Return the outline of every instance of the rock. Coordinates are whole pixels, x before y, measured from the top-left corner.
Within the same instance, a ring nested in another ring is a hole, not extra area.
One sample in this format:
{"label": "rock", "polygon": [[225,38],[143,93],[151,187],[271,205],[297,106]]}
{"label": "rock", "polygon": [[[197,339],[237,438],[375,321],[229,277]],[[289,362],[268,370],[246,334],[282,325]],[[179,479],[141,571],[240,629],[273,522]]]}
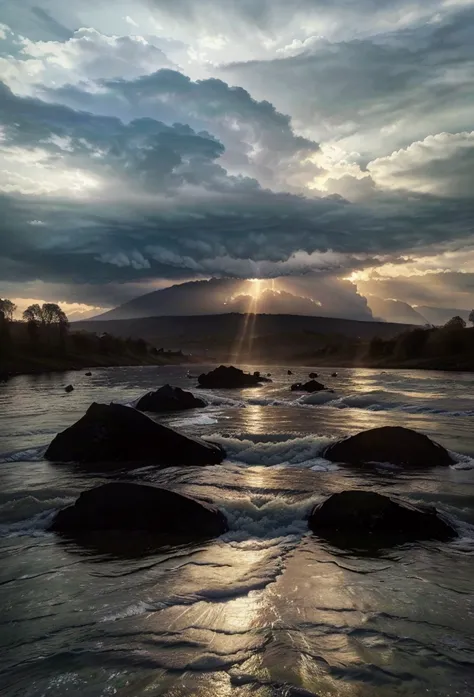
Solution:
{"label": "rock", "polygon": [[96,531],[146,531],[172,538],[177,541],[215,537],[228,531],[228,525],[225,516],[214,507],[187,496],[161,488],[125,482],[111,482],[81,493],[75,504],[57,513],[51,526],[51,530],[73,536]]}
{"label": "rock", "polygon": [[403,427],[392,427],[388,426],[368,430],[328,446],[323,453],[323,457],[331,461],[352,464],[382,463],[386,462],[410,468],[424,468],[436,466],[447,466],[453,463],[452,458],[444,448],[424,435]]}
{"label": "rock", "polygon": [[311,379],[314,379],[318,377],[318,373],[314,372],[311,372],[309,375],[310,380]]}
{"label": "rock", "polygon": [[144,414],[132,408],[118,404],[109,405],[93,403],[80,420],[56,436],[47,449],[45,456],[48,460],[64,462],[95,463],[124,463],[155,464],[163,467],[181,465],[190,466],[213,465],[222,462],[226,452],[218,445],[184,435],[172,429],[157,423]]}
{"label": "rock", "polygon": [[74,389],[73,385],[70,384],[65,387],[65,392],[68,393],[72,392]]}
{"label": "rock", "polygon": [[293,375],[292,371],[290,370],[288,370],[287,373],[289,375]]}
{"label": "rock", "polygon": [[242,388],[255,386],[259,386],[261,382],[272,382],[268,378],[262,377],[258,371],[253,374],[247,374],[233,366],[227,367],[222,365],[207,374],[201,374],[198,378],[199,385],[204,388]]}
{"label": "rock", "polygon": [[334,378],[338,376],[337,372],[333,372],[331,375],[331,377],[332,377]]}
{"label": "rock", "polygon": [[271,377],[271,373],[267,373],[267,377]]}
{"label": "rock", "polygon": [[136,409],[143,412],[162,412],[184,410],[196,408],[203,408],[207,405],[203,400],[196,397],[190,392],[185,391],[179,388],[171,386],[167,384],[156,391],[147,393],[140,399],[136,405]]}
{"label": "rock", "polygon": [[327,388],[323,384],[315,380],[312,380],[306,383],[296,383],[290,386],[292,391],[305,391],[311,393],[324,390]]}
{"label": "rock", "polygon": [[85,375],[88,376],[92,376],[92,372],[86,372]]}
{"label": "rock", "polygon": [[315,506],[309,515],[309,528],[319,536],[343,548],[382,547],[418,540],[434,539],[445,541],[457,536],[455,530],[440,517],[434,507],[416,506],[404,501],[398,501],[386,496],[370,491],[349,490],[334,494],[320,504]]}

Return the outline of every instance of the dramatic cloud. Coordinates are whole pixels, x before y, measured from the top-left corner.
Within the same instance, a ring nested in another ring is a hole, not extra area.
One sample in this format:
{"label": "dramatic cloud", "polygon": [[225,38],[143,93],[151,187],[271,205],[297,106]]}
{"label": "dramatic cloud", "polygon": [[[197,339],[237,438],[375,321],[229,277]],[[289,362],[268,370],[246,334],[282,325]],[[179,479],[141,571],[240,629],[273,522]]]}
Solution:
{"label": "dramatic cloud", "polygon": [[167,67],[172,67],[172,63],[160,49],[140,36],[107,36],[91,28],[81,28],[65,41],[33,41],[21,36],[16,38],[16,50],[14,55],[10,54],[0,56],[0,71],[5,82],[19,93],[28,94],[34,93],[33,87],[38,84],[52,87],[96,79],[121,77],[131,79]]}
{"label": "dramatic cloud", "polygon": [[[334,42],[325,37],[314,37],[294,46],[294,50],[264,61],[248,61],[227,65],[221,72],[228,79],[237,80],[259,98],[271,99],[280,110],[291,113],[298,128],[318,140],[335,140],[344,151],[360,153],[359,163],[367,162],[377,153],[389,154],[394,148],[405,147],[415,140],[421,140],[429,134],[470,130],[472,123],[474,72],[474,46],[472,39],[474,20],[474,7],[453,4],[432,15],[429,22],[416,22],[405,27],[386,26],[386,32]],[[420,2],[414,10],[422,10]]]}
{"label": "dramatic cloud", "polygon": [[447,196],[453,195],[472,197],[472,176],[474,172],[474,131],[461,133],[442,133],[428,136],[422,141],[413,143],[407,148],[393,153],[389,156],[373,160],[367,167],[370,174],[379,186],[394,189],[404,189]]}
{"label": "dramatic cloud", "polygon": [[[395,298],[406,303],[467,307],[471,288],[458,285],[474,271],[470,242],[474,225],[474,203],[471,192],[474,167],[473,103],[474,99],[474,3],[469,0],[362,0],[358,2],[316,0],[235,2],[230,0],[140,0],[78,0],[71,7],[57,0],[4,0],[0,9],[0,208],[3,222],[0,241],[0,295],[57,300],[89,307],[109,307],[148,290],[180,280],[213,277],[284,277],[304,285],[309,303],[333,296],[332,312],[370,317],[366,301],[356,291],[385,301]],[[388,304],[385,310],[410,314],[410,308]]]}

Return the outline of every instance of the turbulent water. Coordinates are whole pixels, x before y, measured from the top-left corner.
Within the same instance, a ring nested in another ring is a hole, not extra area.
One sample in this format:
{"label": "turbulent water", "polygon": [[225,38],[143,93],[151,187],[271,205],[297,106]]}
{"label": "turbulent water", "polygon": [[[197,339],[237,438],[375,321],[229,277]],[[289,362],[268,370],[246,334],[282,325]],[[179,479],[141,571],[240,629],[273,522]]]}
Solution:
{"label": "turbulent water", "polygon": [[[223,465],[207,468],[138,469],[125,475],[135,481],[152,482],[214,502],[227,514],[231,531],[213,542],[167,549],[149,556],[134,555],[133,550],[102,551],[62,542],[46,530],[56,511],[72,502],[80,492],[105,480],[44,461],[44,449],[55,433],[76,421],[92,401],[131,403],[146,391],[167,382],[189,388],[195,385],[183,368],[152,368],[95,369],[91,378],[81,373],[16,378],[0,386],[0,694],[4,697],[106,696],[301,697],[307,695],[377,697],[426,694],[447,697],[474,695],[474,385],[474,375],[401,371],[339,370],[338,378],[329,378],[330,369],[322,369],[320,378],[335,391],[301,397],[289,391],[290,382],[307,378],[309,369],[294,369],[294,376],[272,366],[273,383],[253,390],[194,392],[208,400],[207,409],[177,414],[166,421],[190,434],[198,434],[224,444],[229,457]],[[309,533],[304,517],[313,504],[333,492],[356,487],[398,494],[415,501],[432,502],[449,518],[460,534],[454,542],[405,545],[375,556],[342,553]],[[406,425],[430,435],[455,453],[455,466],[409,475],[387,465],[363,476],[332,464],[320,457],[325,444],[338,437],[378,425]],[[63,391],[69,381],[77,388],[69,395]]]}

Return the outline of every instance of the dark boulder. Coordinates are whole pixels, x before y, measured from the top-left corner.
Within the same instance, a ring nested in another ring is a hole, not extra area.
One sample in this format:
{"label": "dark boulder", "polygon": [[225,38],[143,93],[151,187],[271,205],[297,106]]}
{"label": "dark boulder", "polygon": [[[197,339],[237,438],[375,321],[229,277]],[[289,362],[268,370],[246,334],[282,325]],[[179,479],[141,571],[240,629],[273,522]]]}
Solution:
{"label": "dark boulder", "polygon": [[86,372],[85,375],[88,376],[92,376],[92,372]]}
{"label": "dark boulder", "polygon": [[170,386],[168,384],[155,391],[147,393],[140,399],[136,405],[136,409],[145,412],[159,412],[176,411],[197,408],[202,408],[207,405],[203,400],[196,397],[190,392],[185,391],[179,388]]}
{"label": "dark boulder", "polygon": [[186,436],[172,429],[157,423],[144,414],[130,407],[117,404],[108,405],[93,403],[80,420],[56,436],[47,449],[45,456],[48,460],[64,462],[95,463],[126,463],[155,464],[163,467],[180,465],[197,466],[218,464],[225,458],[225,451],[218,445],[209,443],[197,438]]}
{"label": "dark boulder", "polygon": [[427,506],[416,506],[404,501],[398,501],[374,492],[353,490],[334,494],[320,504],[315,506],[309,515],[309,528],[318,535],[343,548],[384,547],[411,541],[433,539],[445,541],[456,537],[456,532],[450,525],[440,518],[435,508]]}
{"label": "dark boulder", "polygon": [[368,430],[328,446],[322,455],[330,461],[357,465],[371,463],[389,463],[410,468],[423,468],[437,466],[448,466],[454,462],[449,454],[443,447],[426,436],[410,429],[402,427],[391,427],[387,426]]}
{"label": "dark boulder", "polygon": [[68,393],[72,392],[74,389],[73,385],[70,384],[65,387],[65,392]]}
{"label": "dark boulder", "polygon": [[247,387],[258,386],[263,382],[271,382],[271,380],[265,377],[262,377],[258,371],[253,374],[244,373],[243,371],[232,366],[227,367],[222,365],[207,374],[201,374],[198,378],[199,386],[205,388],[243,388]]}
{"label": "dark boulder", "polygon": [[337,372],[333,372],[331,375],[331,377],[335,378],[336,376],[337,378],[338,374]]}
{"label": "dark boulder", "polygon": [[309,374],[309,378],[312,379],[316,379],[318,377],[318,373],[314,372],[312,372]]}
{"label": "dark boulder", "polygon": [[294,373],[292,371],[288,369],[287,373],[288,375],[292,375]]}
{"label": "dark boulder", "polygon": [[144,531],[162,535],[177,541],[183,538],[187,540],[214,537],[225,533],[228,529],[227,519],[218,509],[189,497],[166,489],[125,482],[115,482],[104,484],[96,488],[81,493],[75,504],[57,513],[51,526],[51,530],[73,536],[96,531]]}
{"label": "dark boulder", "polygon": [[315,380],[310,381],[305,383],[296,383],[290,386],[292,391],[303,391],[311,393],[324,390],[327,388],[323,384]]}

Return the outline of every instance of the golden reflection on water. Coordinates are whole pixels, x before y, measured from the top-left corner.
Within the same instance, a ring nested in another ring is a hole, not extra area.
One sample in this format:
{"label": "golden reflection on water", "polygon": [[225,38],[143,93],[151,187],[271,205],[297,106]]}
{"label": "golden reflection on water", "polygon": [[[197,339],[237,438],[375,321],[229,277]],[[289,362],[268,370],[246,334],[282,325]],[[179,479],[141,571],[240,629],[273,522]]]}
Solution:
{"label": "golden reflection on water", "polygon": [[[244,431],[250,433],[258,435],[268,433],[268,425],[266,422],[266,418],[268,418],[268,409],[260,405],[248,405],[242,411],[241,419]],[[253,394],[258,396],[258,392],[256,390]]]}

